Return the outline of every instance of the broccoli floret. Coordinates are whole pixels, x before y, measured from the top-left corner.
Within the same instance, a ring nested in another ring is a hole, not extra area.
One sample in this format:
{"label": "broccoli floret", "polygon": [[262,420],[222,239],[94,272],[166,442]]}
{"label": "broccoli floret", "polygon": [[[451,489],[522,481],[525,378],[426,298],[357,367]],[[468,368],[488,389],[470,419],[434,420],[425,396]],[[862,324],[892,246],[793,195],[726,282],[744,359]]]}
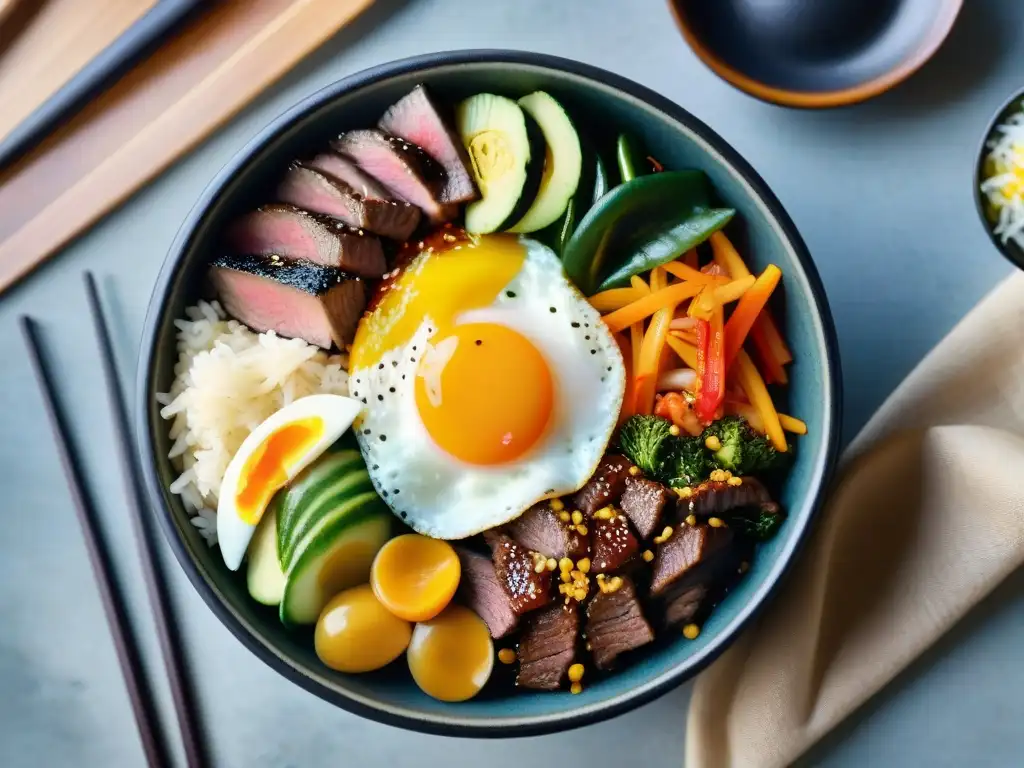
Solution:
{"label": "broccoli floret", "polygon": [[719,441],[721,447],[711,453],[710,460],[716,467],[730,471],[738,475],[764,476],[773,474],[783,468],[788,460],[788,455],[778,452],[766,437],[755,432],[744,419],[734,416],[726,416],[710,425],[700,437],[705,446],[709,437],[714,437]]}
{"label": "broccoli floret", "polygon": [[734,510],[728,515],[727,522],[742,535],[759,542],[764,542],[774,537],[784,521],[784,515],[772,506],[768,508],[763,507],[759,508],[755,507]]}
{"label": "broccoli floret", "polygon": [[676,439],[673,452],[665,463],[665,477],[661,479],[672,487],[686,487],[698,484],[707,478],[712,468],[709,461],[711,456],[704,446],[702,439],[695,437],[680,437]]}
{"label": "broccoli floret", "polygon": [[656,416],[639,415],[630,417],[619,430],[618,443],[623,453],[648,476],[658,478],[662,476],[666,460],[674,453],[674,438],[671,433],[671,422]]}

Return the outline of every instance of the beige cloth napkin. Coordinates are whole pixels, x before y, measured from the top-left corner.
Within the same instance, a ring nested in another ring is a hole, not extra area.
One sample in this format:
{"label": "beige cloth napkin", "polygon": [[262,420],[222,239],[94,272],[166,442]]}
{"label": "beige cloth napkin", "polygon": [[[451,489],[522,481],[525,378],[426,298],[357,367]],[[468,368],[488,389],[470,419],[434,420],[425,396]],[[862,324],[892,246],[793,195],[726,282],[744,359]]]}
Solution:
{"label": "beige cloth napkin", "polygon": [[686,768],[776,768],[785,767],[883,687],[1024,561],[1024,350],[1024,274],[1015,274],[998,287],[943,340],[887,401],[850,448],[818,528],[783,587],[766,612],[719,660],[697,679],[689,712]]}

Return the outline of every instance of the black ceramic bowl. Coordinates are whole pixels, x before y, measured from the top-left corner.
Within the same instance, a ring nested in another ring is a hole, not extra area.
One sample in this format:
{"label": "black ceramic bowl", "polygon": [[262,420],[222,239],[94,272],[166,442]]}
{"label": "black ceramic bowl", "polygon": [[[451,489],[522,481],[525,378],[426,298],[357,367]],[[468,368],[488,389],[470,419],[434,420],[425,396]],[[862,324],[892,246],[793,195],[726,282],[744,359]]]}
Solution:
{"label": "black ceramic bowl", "polygon": [[1016,93],[1000,106],[986,128],[979,148],[974,171],[974,197],[978,213],[986,232],[997,249],[1002,255],[1019,268],[1024,269],[1024,249],[1014,240],[1004,241],[994,233],[994,214],[981,191],[981,185],[985,179],[985,170],[986,160],[989,153],[989,143],[995,134],[998,126],[1004,123],[1010,115],[1021,112],[1024,107],[1024,89]]}
{"label": "black ceramic bowl", "polygon": [[[183,568],[208,605],[248,649],[296,684],[355,713],[411,729],[462,736],[517,736],[561,730],[606,718],[647,702],[692,676],[719,655],[770,596],[807,534],[837,451],[840,376],[832,321],[816,270],[788,214],[751,167],[715,133],[683,109],[639,85],[598,69],[562,59],[521,52],[466,51],[426,55],[374,68],[331,85],[294,107],[264,130],[230,162],[205,191],[181,229],[159,277],[147,319],[138,378],[137,414],[139,450],[150,503]],[[476,698],[462,704],[444,704],[418,691],[401,659],[379,673],[349,676],[328,670],[316,658],[310,633],[290,633],[281,626],[276,613],[249,599],[243,578],[226,570],[216,549],[208,549],[190,523],[180,501],[167,490],[175,472],[166,457],[170,442],[153,395],[170,387],[176,357],[173,322],[195,298],[208,261],[218,250],[218,235],[228,219],[264,201],[289,161],[348,128],[372,125],[385,108],[421,81],[443,100],[457,99],[484,90],[516,95],[543,88],[564,103],[584,127],[590,119],[606,126],[629,126],[668,168],[703,168],[723,199],[739,211],[730,232],[755,269],[775,262],[784,273],[784,329],[795,355],[789,395],[790,410],[808,422],[810,434],[800,439],[795,467],[780,499],[790,515],[779,536],[761,548],[749,573],[713,614],[696,641],[668,637],[619,672],[589,683],[581,695],[516,692],[509,684],[509,667]]]}

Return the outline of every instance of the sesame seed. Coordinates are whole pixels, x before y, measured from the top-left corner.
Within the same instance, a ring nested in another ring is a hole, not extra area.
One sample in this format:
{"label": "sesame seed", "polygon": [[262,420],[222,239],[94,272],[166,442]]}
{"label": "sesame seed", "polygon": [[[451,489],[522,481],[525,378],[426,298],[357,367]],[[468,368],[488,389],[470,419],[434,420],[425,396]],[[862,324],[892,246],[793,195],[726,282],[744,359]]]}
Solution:
{"label": "sesame seed", "polygon": [[584,574],[589,573],[591,566],[591,562],[589,558],[583,558],[577,562],[577,569]]}
{"label": "sesame seed", "polygon": [[685,519],[686,524],[694,527],[697,523],[696,515],[690,514]]}
{"label": "sesame seed", "polygon": [[708,521],[709,525],[714,528],[718,528],[725,527],[725,523],[719,518],[715,517],[711,517]]}
{"label": "sesame seed", "polygon": [[700,632],[700,628],[695,624],[690,623],[683,628],[682,632],[685,638],[690,640],[694,640],[699,636]]}
{"label": "sesame seed", "polygon": [[553,558],[548,558],[545,563],[545,566],[548,571],[554,571],[557,567],[557,561]]}
{"label": "sesame seed", "polygon": [[642,554],[642,559],[646,562],[652,562],[654,558],[654,553],[650,550],[645,550]]}
{"label": "sesame seed", "polygon": [[679,427],[673,424],[669,429],[669,433],[673,436],[677,436],[681,433]]}
{"label": "sesame seed", "polygon": [[504,648],[498,651],[498,657],[501,663],[508,665],[515,663],[517,656],[515,650],[511,648]]}
{"label": "sesame seed", "polygon": [[640,469],[636,466],[631,466],[628,471],[629,475],[634,476],[634,477],[640,474]]}
{"label": "sesame seed", "polygon": [[559,520],[565,523],[570,522],[570,514],[566,511],[558,512]]}
{"label": "sesame seed", "polygon": [[571,519],[574,525],[578,525],[583,522],[583,518],[582,513],[578,511],[574,511],[571,515]]}
{"label": "sesame seed", "polygon": [[577,683],[581,681],[585,670],[583,664],[575,663],[570,666],[568,670],[568,679],[573,683]]}
{"label": "sesame seed", "polygon": [[567,573],[572,570],[573,566],[572,560],[567,557],[562,557],[559,561],[558,565],[560,570]]}
{"label": "sesame seed", "polygon": [[570,690],[571,694],[575,695],[582,693],[582,686],[580,682],[571,683]]}
{"label": "sesame seed", "polygon": [[564,503],[559,499],[552,499],[550,502],[550,506],[553,511],[559,512],[564,509]]}
{"label": "sesame seed", "polygon": [[577,526],[576,531],[582,536],[588,535],[588,530],[586,526],[581,524]]}

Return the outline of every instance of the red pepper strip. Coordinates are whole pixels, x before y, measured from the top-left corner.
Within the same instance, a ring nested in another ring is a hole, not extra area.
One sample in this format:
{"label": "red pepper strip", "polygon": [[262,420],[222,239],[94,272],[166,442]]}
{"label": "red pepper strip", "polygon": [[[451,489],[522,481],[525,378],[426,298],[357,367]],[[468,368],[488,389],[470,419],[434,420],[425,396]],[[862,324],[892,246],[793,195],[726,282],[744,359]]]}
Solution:
{"label": "red pepper strip", "polygon": [[757,321],[751,330],[750,337],[758,354],[763,369],[762,374],[766,383],[770,384],[775,383],[788,384],[788,376],[784,368],[775,356],[763,323]]}
{"label": "red pepper strip", "polygon": [[710,422],[715,419],[724,400],[725,389],[724,336],[723,308],[719,307],[712,314],[710,321],[699,321],[697,325],[698,373],[699,386],[696,407],[698,417],[705,422]]}

